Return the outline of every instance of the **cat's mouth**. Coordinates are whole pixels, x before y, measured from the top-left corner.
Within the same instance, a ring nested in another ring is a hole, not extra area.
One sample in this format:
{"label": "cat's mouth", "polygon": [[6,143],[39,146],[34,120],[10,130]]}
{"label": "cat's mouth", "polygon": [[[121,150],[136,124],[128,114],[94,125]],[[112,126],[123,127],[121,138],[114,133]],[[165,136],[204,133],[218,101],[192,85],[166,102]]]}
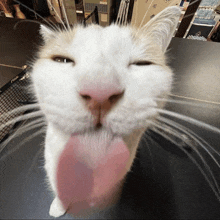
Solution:
{"label": "cat's mouth", "polygon": [[120,184],[128,171],[128,165],[130,154],[128,148],[121,137],[114,135],[105,129],[98,129],[82,134],[73,134],[69,139],[59,159],[57,171],[57,183],[58,193],[64,207],[74,214],[80,214],[81,211],[106,207],[112,204],[121,189]]}

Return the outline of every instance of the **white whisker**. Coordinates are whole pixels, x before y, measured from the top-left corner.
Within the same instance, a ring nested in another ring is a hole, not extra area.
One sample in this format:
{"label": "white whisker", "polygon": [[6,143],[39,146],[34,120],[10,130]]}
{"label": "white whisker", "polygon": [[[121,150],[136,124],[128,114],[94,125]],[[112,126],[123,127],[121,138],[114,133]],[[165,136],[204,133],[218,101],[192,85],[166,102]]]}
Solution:
{"label": "white whisker", "polygon": [[119,10],[118,13],[116,20],[116,24],[121,25],[126,25],[127,23],[127,18],[128,12],[130,1],[131,0],[122,0],[120,4]]}
{"label": "white whisker", "polygon": [[[190,153],[189,153],[183,148],[177,145],[176,146],[180,149],[186,153],[186,154],[197,167],[200,171],[206,180],[213,191],[218,199],[219,201],[220,199],[219,187],[215,188],[213,184],[209,179],[207,175],[201,166]],[[154,131],[159,134],[166,139],[171,141],[173,144],[173,140],[168,136],[161,132],[156,128],[154,128]],[[216,180],[213,175],[214,180],[212,181],[216,182]],[[207,164],[208,163],[203,164],[206,166]],[[210,175],[212,176],[211,173]]]}
{"label": "white whisker", "polygon": [[[199,151],[197,150],[198,149],[191,144],[189,142],[188,144],[197,154],[198,155],[205,166],[207,170],[211,176],[220,195],[220,190],[218,184],[210,167],[206,162]],[[164,124],[162,124],[162,126],[155,122],[154,125],[159,128],[168,132],[174,136],[180,139],[184,142],[185,142],[185,138],[180,134],[180,136],[177,131],[172,129],[171,127]],[[219,164],[213,155],[208,151],[207,150],[199,140],[195,138],[190,135],[197,143],[204,147],[203,149],[206,150],[206,151],[216,163],[219,168],[220,168],[220,166]],[[184,130],[183,132],[185,132]]]}
{"label": "white whisker", "polygon": [[57,27],[54,25],[53,25],[49,22],[43,17],[30,8],[28,7],[24,4],[17,0],[14,0],[14,2],[16,2],[21,5],[25,8],[37,15],[39,17],[49,25],[53,30],[57,30]]}
{"label": "white whisker", "polygon": [[202,1],[200,0],[195,0],[197,1],[190,2],[188,6],[188,7],[194,4],[199,1]]}
{"label": "white whisker", "polygon": [[[179,134],[176,130],[175,132],[172,128],[171,130],[171,127],[168,127],[163,124],[164,125],[161,125],[156,122],[152,122],[152,125],[158,128],[159,128],[164,131],[171,134],[172,135],[177,138],[182,140],[184,143],[185,141],[181,135],[182,134]],[[172,143],[179,146],[182,146],[182,143],[179,143],[173,140],[174,139],[169,138],[170,142],[172,140]],[[195,149],[193,145],[188,145],[193,149]]]}
{"label": "white whisker", "polygon": [[148,138],[152,143],[152,139],[149,134],[145,132],[143,137],[144,143],[145,141],[146,146],[148,149],[148,150],[150,157],[153,171],[155,171],[155,169],[153,159],[152,153],[149,145],[151,144],[148,144]]}
{"label": "white whisker", "polygon": [[[162,122],[172,126],[177,129],[183,132],[188,135],[198,143],[212,158],[216,163],[219,167],[220,169],[220,166],[218,162],[217,162],[215,158],[207,148],[208,147],[209,147],[209,149],[213,151],[219,156],[220,156],[220,153],[213,148],[213,147],[191,130],[190,130],[182,125],[179,124],[174,122],[173,121],[161,116],[160,116],[156,119]],[[204,144],[208,146],[207,147],[204,146]]]}
{"label": "white whisker", "polygon": [[120,3],[120,5],[117,17],[116,22],[116,24],[120,25],[121,23],[122,16],[123,10],[124,1],[122,0]]}
{"label": "white whisker", "polygon": [[169,94],[169,96],[180,98],[190,100],[197,101],[205,103],[212,104],[220,105],[220,103],[218,102],[216,102],[205,100],[195,98],[182,96],[180,95],[173,94]]}
{"label": "white whisker", "polygon": [[220,129],[211,125],[205,123],[198,120],[192,118],[188,116],[182,115],[178,113],[169,111],[170,110],[160,109],[158,107],[157,111],[162,114],[168,115],[179,119],[190,123],[198,126],[202,128],[205,128],[212,131],[216,133],[219,133],[220,135]]}
{"label": "white whisker", "polygon": [[139,1],[138,0],[136,1],[136,5],[135,16],[136,14],[133,26],[135,26],[137,21],[138,9],[138,5]]}
{"label": "white whisker", "polygon": [[39,104],[29,104],[27,105],[18,107],[12,110],[7,112],[0,115],[0,120],[3,118],[9,117],[10,115],[24,111],[31,110],[37,108],[39,108]]}
{"label": "white whisker", "polygon": [[45,129],[43,129],[39,130],[38,132],[36,132],[27,138],[22,142],[18,145],[10,150],[4,155],[0,158],[0,161],[2,161],[7,157],[9,156],[16,151],[23,145],[27,142],[34,138],[35,137],[41,134],[45,133]]}
{"label": "white whisker", "polygon": [[5,127],[9,125],[13,124],[19,121],[22,121],[26,119],[29,119],[41,116],[43,116],[43,114],[40,110],[35,112],[34,112],[23,115],[17,117],[12,119],[13,120],[10,120],[4,124],[0,126],[0,130],[1,130]]}
{"label": "white whisker", "polygon": [[[42,25],[42,23],[38,21],[34,20],[20,20],[17,22],[16,23],[13,28],[16,29],[19,23],[28,22],[36,23],[40,25]],[[24,68],[20,68],[18,69],[22,69]]]}
{"label": "white whisker", "polygon": [[53,9],[56,15],[63,26],[66,31],[67,31],[67,29],[63,21],[58,13],[54,7],[51,3],[50,1],[47,1],[52,9]]}
{"label": "white whisker", "polygon": [[19,135],[20,135],[30,130],[36,128],[34,127],[38,127],[38,124],[46,124],[46,123],[43,118],[39,118],[41,119],[38,119],[34,121],[30,122],[25,125],[21,126],[17,131],[9,136],[5,141],[1,143],[0,149],[0,153],[1,153],[5,146],[12,140]]}
{"label": "white whisker", "polygon": [[127,23],[128,12],[129,8],[130,0],[127,2],[126,3],[126,11],[125,22],[125,26]]}
{"label": "white whisker", "polygon": [[[67,24],[67,26],[70,31],[71,28],[70,28],[69,20],[68,19],[65,8],[63,7],[63,4],[62,4],[62,8],[64,13],[64,16]],[[63,2],[62,2],[63,3]]]}
{"label": "white whisker", "polygon": [[[161,126],[156,123],[155,122],[155,126],[159,126],[157,127],[161,129],[166,129],[166,131],[170,133],[174,136],[180,139],[184,142],[186,143],[185,137],[182,136],[182,134],[178,134],[178,132],[171,127],[164,124],[164,123],[161,118],[161,120],[163,123],[163,125]],[[195,137],[186,131],[184,130],[181,131],[188,135],[206,151],[216,164],[220,169],[220,166],[216,159],[204,145]],[[191,144],[189,142],[187,143],[197,154],[197,156],[198,154],[205,165],[206,163],[199,152],[196,147],[195,147]],[[207,165],[209,167],[207,167],[210,173],[211,173],[210,167]],[[170,124],[173,125],[173,123]],[[164,119],[166,122],[165,118]],[[175,128],[177,128],[176,126]],[[216,183],[217,185],[217,182]]]}
{"label": "white whisker", "polygon": [[220,108],[220,106],[212,105],[215,104],[217,103],[206,103],[208,104],[204,103],[206,104],[201,103],[200,105],[200,103],[196,103],[192,102],[179,100],[164,98],[154,98],[154,100],[164,102],[168,102],[177,104],[188,105],[197,107],[210,108]]}
{"label": "white whisker", "polygon": [[145,11],[144,17],[143,17],[140,25],[139,26],[139,30],[143,24],[145,17],[146,17],[149,10],[149,9],[153,3],[155,1],[153,0],[152,1],[148,7],[146,13]]}
{"label": "white whisker", "polygon": [[43,149],[44,149],[42,145],[39,150],[37,152],[32,160],[32,164],[30,168],[29,168],[27,173],[26,176],[26,180],[23,186],[25,187],[29,179],[30,181],[30,178],[28,178],[30,175],[33,169],[36,164],[37,161],[39,157],[42,153]]}
{"label": "white whisker", "polygon": [[191,14],[186,15],[181,19],[183,20],[189,17],[191,17],[195,15],[195,13],[191,13]]}
{"label": "white whisker", "polygon": [[19,135],[20,135],[28,131],[36,128],[41,127],[45,125],[46,125],[45,121],[39,119],[39,120],[30,123],[24,126],[21,127],[23,128],[19,128],[19,130],[13,134],[7,139],[2,143],[1,142],[0,149],[0,153],[1,153],[8,143],[13,139]]}
{"label": "white whisker", "polygon": [[122,17],[121,24],[123,25],[124,24],[125,16],[125,12],[126,4],[125,0],[123,0],[123,4],[122,13]]}
{"label": "white whisker", "polygon": [[[214,149],[206,142],[201,138],[196,135],[195,133],[188,129],[183,126],[180,125],[170,120],[163,117],[160,117],[156,120],[162,121],[162,122],[167,124],[172,126],[176,129],[180,130],[185,134],[186,134],[190,137],[201,147],[205,150],[215,163],[220,169],[220,165],[219,163],[214,156],[207,148],[202,142],[200,142],[203,141],[209,148],[220,156],[220,154]],[[219,192],[220,192],[220,191],[219,187],[215,178],[213,178],[213,182],[214,181],[217,188]],[[195,151],[199,156],[199,154],[198,150],[194,147],[189,145]],[[211,171],[210,168],[211,167],[207,167],[211,176],[214,176]],[[206,164],[205,161],[203,161],[202,157],[200,157],[202,160],[204,164]],[[169,125],[169,129],[171,129],[171,128]],[[179,139],[181,136],[180,134]],[[165,126],[164,123],[163,126]],[[201,139],[201,140],[202,141],[198,140]]]}

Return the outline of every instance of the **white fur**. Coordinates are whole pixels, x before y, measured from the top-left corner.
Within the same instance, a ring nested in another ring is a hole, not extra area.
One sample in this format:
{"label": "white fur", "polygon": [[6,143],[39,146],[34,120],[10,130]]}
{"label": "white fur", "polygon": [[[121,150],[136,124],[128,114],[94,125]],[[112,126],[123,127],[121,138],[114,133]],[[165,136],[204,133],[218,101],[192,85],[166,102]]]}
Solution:
{"label": "white fur", "polygon": [[[33,66],[32,78],[36,97],[39,102],[48,122],[47,133],[45,147],[45,166],[50,184],[56,196],[57,194],[55,172],[58,158],[71,134],[77,132],[85,132],[89,129],[93,129],[93,117],[87,109],[78,93],[79,90],[84,83],[97,83],[97,86],[101,86],[105,83],[118,82],[120,87],[125,91],[123,98],[117,104],[106,116],[103,126],[114,134],[122,136],[131,153],[131,157],[128,167],[129,170],[134,159],[139,140],[144,131],[148,125],[148,121],[157,115],[155,98],[164,96],[170,91],[172,83],[172,71],[166,66],[164,53],[173,35],[181,11],[176,7],[171,7],[166,9],[157,16],[154,17],[149,23],[139,30],[136,30],[130,26],[120,27],[114,24],[104,28],[94,25],[89,26],[85,28],[80,26],[76,27],[68,32],[62,31],[56,33],[42,26],[41,33],[45,40],[45,45],[40,49],[39,56]],[[57,217],[65,213],[57,196],[51,206],[50,215]],[[76,64],[70,63],[57,63],[50,58],[55,55],[64,56],[74,60]],[[146,60],[156,63],[148,66],[142,66],[128,65],[139,60]]]}

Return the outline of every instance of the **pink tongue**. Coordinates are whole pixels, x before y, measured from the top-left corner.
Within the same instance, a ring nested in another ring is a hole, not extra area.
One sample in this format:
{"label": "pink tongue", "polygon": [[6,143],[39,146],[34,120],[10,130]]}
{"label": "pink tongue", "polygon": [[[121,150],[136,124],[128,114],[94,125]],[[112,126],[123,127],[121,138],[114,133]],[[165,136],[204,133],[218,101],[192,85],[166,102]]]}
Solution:
{"label": "pink tongue", "polygon": [[[125,168],[129,158],[129,151],[121,138],[114,138],[107,147],[107,152],[97,160],[88,154],[86,154],[86,159],[81,155],[85,155],[85,150],[89,147],[84,145],[79,141],[82,136],[72,136],[69,140],[59,159],[57,170],[57,181],[58,195],[63,204],[66,209],[70,209],[70,212],[76,214],[81,214],[81,211],[93,208],[103,208],[109,205],[113,202],[115,196],[119,193],[120,183],[127,172],[126,168]],[[91,150],[95,146],[89,146]],[[90,163],[94,160],[93,166]]]}

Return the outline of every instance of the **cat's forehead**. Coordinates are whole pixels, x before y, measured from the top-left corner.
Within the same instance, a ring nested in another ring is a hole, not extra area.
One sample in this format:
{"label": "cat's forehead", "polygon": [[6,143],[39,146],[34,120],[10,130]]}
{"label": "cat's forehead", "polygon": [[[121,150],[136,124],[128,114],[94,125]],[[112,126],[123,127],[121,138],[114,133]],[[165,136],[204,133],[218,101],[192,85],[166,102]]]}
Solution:
{"label": "cat's forehead", "polygon": [[95,43],[105,43],[114,44],[118,42],[119,42],[123,43],[126,39],[126,41],[130,41],[132,36],[131,31],[129,27],[121,27],[116,25],[112,25],[105,27],[104,28],[96,25],[92,25],[84,28],[78,28],[75,33],[75,40],[80,41],[78,40],[83,40],[84,42],[88,41],[87,42],[93,41]]}
{"label": "cat's forehead", "polygon": [[42,51],[42,56],[46,56],[50,57],[53,55],[57,55],[66,56],[72,58],[76,61],[79,60],[82,62],[86,59],[92,60],[106,57],[111,58],[123,60],[128,59],[131,53],[133,45],[132,32],[130,27],[121,27],[113,24],[107,27],[103,27],[96,25],[92,25],[85,27],[81,26],[77,26],[71,30],[63,31],[58,32],[52,40],[45,44],[45,46]]}
{"label": "cat's forehead", "polygon": [[129,28],[123,27],[123,28],[116,25],[112,25],[104,28],[99,26],[93,25],[92,25],[85,28],[77,28],[72,37],[72,41],[70,43],[70,47],[80,49],[88,52],[91,50],[95,50],[98,52],[97,53],[102,51],[103,52],[113,53],[119,50],[129,50],[129,49],[132,45],[132,33]]}

